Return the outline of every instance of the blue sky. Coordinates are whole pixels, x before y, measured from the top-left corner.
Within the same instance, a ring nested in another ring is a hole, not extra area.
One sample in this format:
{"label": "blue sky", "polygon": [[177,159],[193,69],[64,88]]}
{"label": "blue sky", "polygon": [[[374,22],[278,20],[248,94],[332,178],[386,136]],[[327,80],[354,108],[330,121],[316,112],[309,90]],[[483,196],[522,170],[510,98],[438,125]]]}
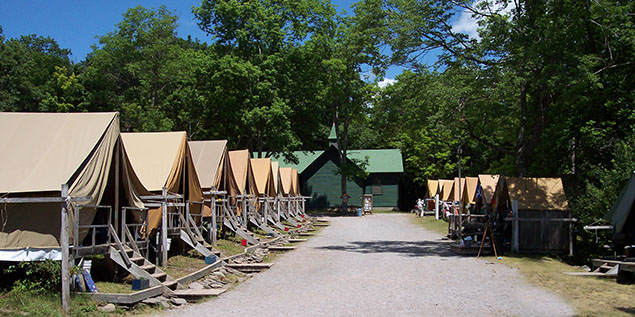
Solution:
{"label": "blue sky", "polygon": [[[135,7],[139,5],[156,8],[163,5],[176,12],[179,19],[178,35],[185,38],[189,35],[202,41],[207,41],[207,35],[197,27],[196,21],[191,11],[191,7],[199,5],[200,0],[134,0],[130,1],[114,0],[110,1],[48,0],[30,0],[26,1],[8,0],[0,0],[0,21],[5,37],[10,38],[28,34],[36,34],[42,36],[49,36],[56,40],[62,48],[69,48],[72,53],[72,61],[81,62],[91,50],[91,45],[98,43],[96,37],[115,30],[115,25],[122,19],[122,15],[128,8]],[[341,10],[348,10],[355,0],[334,0],[333,4]],[[399,67],[390,67],[385,78],[393,79],[404,69]]]}

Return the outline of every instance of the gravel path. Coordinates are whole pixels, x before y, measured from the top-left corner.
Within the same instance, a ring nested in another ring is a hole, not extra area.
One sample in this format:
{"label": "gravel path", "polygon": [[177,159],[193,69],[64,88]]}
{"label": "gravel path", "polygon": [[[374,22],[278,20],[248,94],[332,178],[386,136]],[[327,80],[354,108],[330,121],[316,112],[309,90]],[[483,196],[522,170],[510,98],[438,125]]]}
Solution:
{"label": "gravel path", "polygon": [[257,275],[228,292],[210,301],[168,311],[172,316],[207,316],[211,315],[272,316],[340,315],[387,316],[413,315],[438,316],[477,315],[558,316],[575,314],[572,308],[556,295],[531,285],[515,270],[498,263],[493,263],[480,259],[456,256],[450,253],[445,241],[440,240],[440,236],[412,224],[408,214],[378,214],[359,218],[331,218],[331,225],[293,251],[280,256],[272,268]]}

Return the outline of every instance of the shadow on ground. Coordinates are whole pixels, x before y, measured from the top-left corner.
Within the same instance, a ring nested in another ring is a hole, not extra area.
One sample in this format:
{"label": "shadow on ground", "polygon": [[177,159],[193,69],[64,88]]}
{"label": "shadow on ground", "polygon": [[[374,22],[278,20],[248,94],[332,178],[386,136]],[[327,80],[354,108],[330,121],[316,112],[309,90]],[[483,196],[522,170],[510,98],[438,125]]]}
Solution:
{"label": "shadow on ground", "polygon": [[441,241],[355,241],[345,245],[339,245],[318,247],[315,249],[352,252],[368,254],[377,253],[394,253],[412,257],[436,256],[449,257],[455,257],[457,255],[450,251],[450,246],[449,242]]}

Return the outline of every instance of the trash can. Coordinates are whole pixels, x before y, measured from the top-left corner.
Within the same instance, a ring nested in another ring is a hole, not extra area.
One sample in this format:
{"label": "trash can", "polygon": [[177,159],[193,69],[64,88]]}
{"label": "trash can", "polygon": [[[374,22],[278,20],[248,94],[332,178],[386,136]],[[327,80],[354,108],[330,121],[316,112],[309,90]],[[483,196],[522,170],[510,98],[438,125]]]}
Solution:
{"label": "trash can", "polygon": [[360,217],[362,216],[362,208],[357,208],[356,213],[357,211],[357,216]]}

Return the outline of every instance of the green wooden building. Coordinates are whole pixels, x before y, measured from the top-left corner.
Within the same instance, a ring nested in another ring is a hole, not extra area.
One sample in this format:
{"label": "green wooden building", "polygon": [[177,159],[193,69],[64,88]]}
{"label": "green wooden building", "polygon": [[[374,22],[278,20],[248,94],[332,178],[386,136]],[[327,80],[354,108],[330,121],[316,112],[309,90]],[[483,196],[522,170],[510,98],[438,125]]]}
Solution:
{"label": "green wooden building", "polygon": [[[373,149],[371,150],[350,150],[346,152],[349,162],[365,165],[365,169],[368,174],[366,179],[355,178],[347,183],[347,192],[349,196],[349,206],[361,206],[363,194],[373,194],[373,209],[396,210],[398,205],[399,195],[399,177],[403,170],[402,156],[399,149]],[[325,209],[331,207],[337,207],[341,205],[341,176],[337,173],[339,165],[338,150],[335,144],[334,129],[329,138],[330,144],[329,150],[308,152],[298,151],[293,153],[299,158],[299,164],[294,164],[280,161],[280,166],[293,167],[298,169],[302,195],[311,197],[307,202],[307,209]]]}

